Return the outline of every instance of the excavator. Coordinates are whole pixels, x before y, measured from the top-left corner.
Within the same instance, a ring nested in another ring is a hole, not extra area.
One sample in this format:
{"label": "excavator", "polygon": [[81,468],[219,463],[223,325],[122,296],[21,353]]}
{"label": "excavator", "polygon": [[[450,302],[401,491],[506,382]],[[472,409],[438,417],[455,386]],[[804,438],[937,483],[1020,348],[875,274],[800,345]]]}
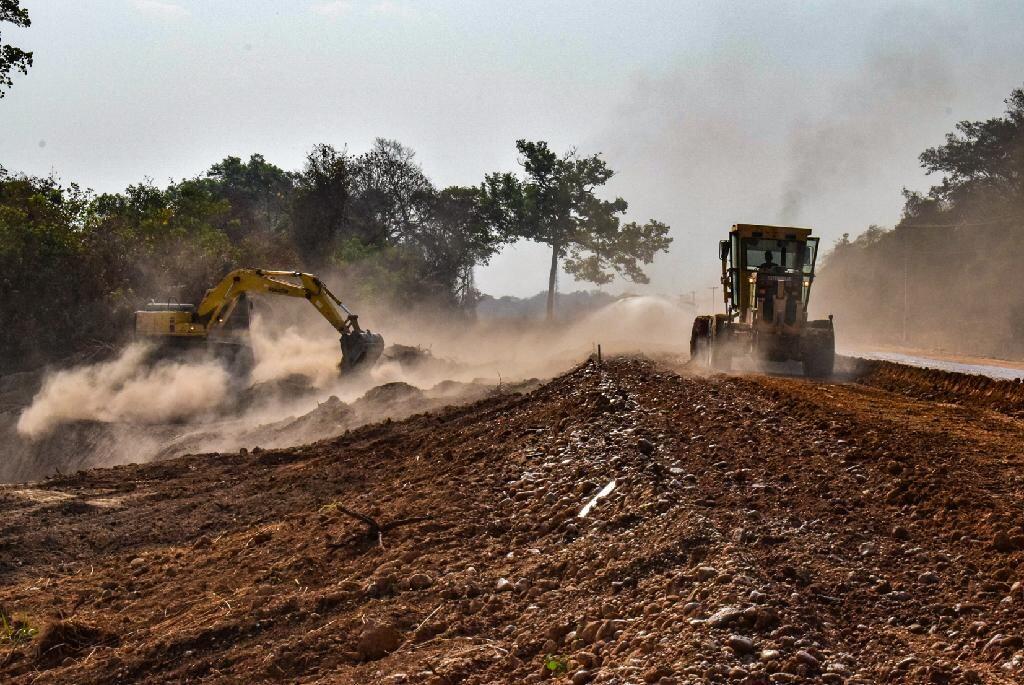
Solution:
{"label": "excavator", "polygon": [[799,361],[807,377],[827,377],[833,373],[835,354],[835,336],[832,318],[809,321],[807,312],[812,284],[815,277],[815,264],[819,238],[812,236],[809,228],[752,224],[732,225],[728,239],[720,241],[721,280],[727,313],[698,316],[693,323],[690,342],[691,359],[719,370],[729,370],[735,357],[748,357],[771,362]]}
{"label": "excavator", "polygon": [[206,293],[198,305],[170,302],[150,302],[143,310],[135,312],[135,338],[157,343],[157,348],[172,355],[182,351],[202,350],[226,361],[233,370],[245,374],[253,365],[252,349],[237,334],[239,328],[247,329],[251,304],[248,300],[251,295],[270,294],[307,299],[340,334],[341,360],[339,367],[343,374],[373,366],[385,348],[382,336],[361,328],[357,319],[317,276],[300,272],[242,268],[232,271]]}

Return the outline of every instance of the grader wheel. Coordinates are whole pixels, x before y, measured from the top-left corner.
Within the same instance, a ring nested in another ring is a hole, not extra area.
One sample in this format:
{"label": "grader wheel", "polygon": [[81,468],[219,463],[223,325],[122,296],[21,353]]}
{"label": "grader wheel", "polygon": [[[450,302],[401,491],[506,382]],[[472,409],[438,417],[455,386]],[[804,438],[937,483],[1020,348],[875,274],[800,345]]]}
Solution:
{"label": "grader wheel", "polygon": [[818,378],[825,378],[831,376],[834,370],[835,356],[835,340],[831,320],[809,321],[802,341],[802,363],[804,374],[809,377]]}
{"label": "grader wheel", "polygon": [[719,314],[714,316],[714,334],[711,341],[709,357],[709,363],[712,368],[718,371],[730,371],[732,367],[732,361],[734,349],[734,343],[728,326],[729,320],[727,316]]}

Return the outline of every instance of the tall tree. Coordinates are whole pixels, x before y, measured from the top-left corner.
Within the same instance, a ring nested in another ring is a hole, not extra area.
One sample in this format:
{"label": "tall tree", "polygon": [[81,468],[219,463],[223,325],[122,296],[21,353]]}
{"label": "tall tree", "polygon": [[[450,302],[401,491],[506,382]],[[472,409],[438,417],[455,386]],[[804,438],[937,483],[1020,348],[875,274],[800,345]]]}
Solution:
{"label": "tall tree", "polygon": [[639,283],[649,282],[640,265],[652,263],[655,253],[667,250],[671,242],[668,226],[654,219],[642,225],[632,222],[622,225],[621,218],[629,207],[624,199],[602,200],[594,192],[615,174],[598,154],[587,157],[578,156],[573,149],[559,157],[544,141],[530,142],[520,139],[516,144],[526,176],[521,179],[510,173],[489,174],[481,188],[484,215],[498,231],[509,236],[540,242],[551,247],[551,257],[548,284],[547,317],[550,321],[554,315],[557,276],[560,264],[578,280],[601,284],[610,282],[617,274]]}
{"label": "tall tree", "polygon": [[297,251],[306,264],[315,268],[324,264],[345,224],[349,203],[351,179],[350,160],[345,152],[340,152],[328,144],[318,144],[308,154],[303,172],[299,175],[292,210],[293,237]]}
{"label": "tall tree", "polygon": [[480,188],[452,186],[442,190],[435,195],[431,204],[429,214],[416,230],[412,238],[424,262],[424,283],[433,285],[436,292],[448,294],[452,304],[466,310],[473,308],[479,295],[474,286],[474,270],[477,265],[486,264],[506,240],[483,216],[480,210]]}
{"label": "tall tree", "polygon": [[[5,90],[11,87],[13,83],[10,74],[12,70],[27,74],[28,69],[33,63],[33,53],[8,44],[0,43],[0,98],[5,97]],[[20,7],[20,0],[0,0],[0,23],[7,22],[14,24],[15,26],[27,28],[31,25],[28,10]]]}
{"label": "tall tree", "polygon": [[415,159],[415,152],[395,140],[377,138],[371,150],[355,158],[352,165],[352,200],[349,214],[351,231],[364,243],[377,246],[406,242],[412,237],[428,215],[436,191]]}

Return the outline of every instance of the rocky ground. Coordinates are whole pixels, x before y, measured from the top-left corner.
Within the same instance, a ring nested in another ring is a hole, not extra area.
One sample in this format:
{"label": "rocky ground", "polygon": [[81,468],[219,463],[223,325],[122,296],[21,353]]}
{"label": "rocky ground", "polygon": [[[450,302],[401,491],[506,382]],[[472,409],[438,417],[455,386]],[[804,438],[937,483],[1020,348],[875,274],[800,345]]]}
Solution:
{"label": "rocky ground", "polygon": [[490,683],[1019,683],[1024,681],[1024,481],[1019,383],[974,382],[877,363],[860,367],[848,378],[825,383],[781,376],[706,376],[642,358],[618,358],[584,365],[529,393],[497,392],[474,404],[371,425],[305,447],[210,455],[84,472],[0,490],[0,681],[16,683],[233,682],[485,684]]}

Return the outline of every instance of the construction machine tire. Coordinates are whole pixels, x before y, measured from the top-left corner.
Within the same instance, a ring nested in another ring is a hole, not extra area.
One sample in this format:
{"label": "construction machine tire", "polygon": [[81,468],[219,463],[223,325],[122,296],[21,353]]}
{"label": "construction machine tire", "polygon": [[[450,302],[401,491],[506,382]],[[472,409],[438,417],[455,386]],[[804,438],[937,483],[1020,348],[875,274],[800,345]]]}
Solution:
{"label": "construction machine tire", "polygon": [[690,345],[690,361],[705,366],[710,365],[710,349],[713,333],[714,319],[710,316],[697,316],[694,321],[691,332]]}
{"label": "construction machine tire", "polygon": [[835,359],[835,340],[832,322],[828,320],[808,321],[802,342],[802,363],[804,375],[813,378],[825,378],[833,375]]}
{"label": "construction machine tire", "polygon": [[732,367],[732,361],[734,349],[734,344],[729,326],[728,316],[719,314],[714,316],[714,334],[711,341],[709,359],[710,367],[718,371],[730,371]]}

